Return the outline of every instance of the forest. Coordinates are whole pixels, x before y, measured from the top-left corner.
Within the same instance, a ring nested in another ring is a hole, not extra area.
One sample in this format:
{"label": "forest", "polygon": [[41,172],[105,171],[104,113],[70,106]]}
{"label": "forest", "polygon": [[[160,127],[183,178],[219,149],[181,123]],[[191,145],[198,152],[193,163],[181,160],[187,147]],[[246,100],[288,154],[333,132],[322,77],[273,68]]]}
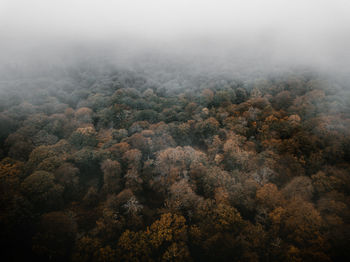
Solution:
{"label": "forest", "polygon": [[80,63],[67,68],[47,68],[44,74],[26,74],[10,67],[0,78],[0,237],[2,249],[1,257],[2,261],[174,261],[349,261],[350,215],[350,97],[349,82],[337,77],[331,78],[310,70],[288,71],[256,75],[208,74],[161,62],[156,69],[149,64],[136,68],[102,67],[87,63]]}

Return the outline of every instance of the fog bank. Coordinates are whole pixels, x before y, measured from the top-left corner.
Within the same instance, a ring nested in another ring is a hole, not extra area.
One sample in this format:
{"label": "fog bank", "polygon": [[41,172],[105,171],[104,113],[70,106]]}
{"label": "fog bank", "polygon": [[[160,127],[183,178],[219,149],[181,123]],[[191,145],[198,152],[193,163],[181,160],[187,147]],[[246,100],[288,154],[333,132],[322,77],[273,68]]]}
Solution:
{"label": "fog bank", "polygon": [[348,48],[350,41],[350,3],[344,0],[334,1],[317,0],[305,1],[278,1],[274,0],[260,1],[255,0],[243,1],[211,1],[207,0],[179,1],[156,0],[144,1],[98,1],[94,0],[56,1],[35,0],[31,1],[9,0],[1,0],[0,5],[0,56],[3,66],[42,63],[60,64],[76,59],[97,57],[122,62],[138,60],[142,57],[165,57],[190,63],[201,61],[208,63],[240,67],[255,66],[267,69],[282,66],[309,66],[327,70],[348,71],[350,56]]}

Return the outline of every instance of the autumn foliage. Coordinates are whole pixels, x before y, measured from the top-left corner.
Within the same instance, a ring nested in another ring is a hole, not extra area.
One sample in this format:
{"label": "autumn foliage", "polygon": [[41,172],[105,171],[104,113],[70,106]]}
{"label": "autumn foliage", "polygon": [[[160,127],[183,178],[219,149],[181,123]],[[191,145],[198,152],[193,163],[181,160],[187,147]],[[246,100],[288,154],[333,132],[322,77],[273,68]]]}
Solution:
{"label": "autumn foliage", "polygon": [[159,74],[152,77],[145,72],[119,71],[92,72],[85,68],[64,75],[60,81],[54,77],[44,90],[39,80],[31,79],[22,83],[32,92],[19,92],[10,81],[3,84],[8,87],[0,91],[0,234],[2,250],[1,261],[7,261],[108,261],[349,261],[350,205],[350,95],[346,84],[337,79],[329,80],[312,73],[290,73],[262,78],[237,79],[229,75],[221,76],[203,75]]}

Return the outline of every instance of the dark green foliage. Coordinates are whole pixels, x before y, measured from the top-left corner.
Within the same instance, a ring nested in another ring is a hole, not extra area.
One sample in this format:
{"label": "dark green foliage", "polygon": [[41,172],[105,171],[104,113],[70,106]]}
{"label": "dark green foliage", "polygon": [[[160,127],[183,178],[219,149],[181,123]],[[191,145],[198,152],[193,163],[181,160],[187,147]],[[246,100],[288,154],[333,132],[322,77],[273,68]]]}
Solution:
{"label": "dark green foliage", "polygon": [[62,194],[64,188],[60,185],[56,184],[55,181],[54,175],[45,171],[36,171],[36,172],[27,177],[21,184],[21,191],[26,198],[31,202],[36,210],[40,210],[41,212],[58,208],[62,205]]}

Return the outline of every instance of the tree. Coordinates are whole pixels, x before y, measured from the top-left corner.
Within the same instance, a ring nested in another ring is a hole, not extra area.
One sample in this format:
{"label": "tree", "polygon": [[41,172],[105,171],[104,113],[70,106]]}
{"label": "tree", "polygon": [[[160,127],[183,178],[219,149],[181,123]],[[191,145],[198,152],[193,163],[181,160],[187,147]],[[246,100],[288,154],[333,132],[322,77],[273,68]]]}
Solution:
{"label": "tree", "polygon": [[102,152],[90,147],[85,147],[80,150],[75,152],[71,155],[69,156],[68,160],[72,161],[79,169],[82,176],[88,177],[100,172],[100,169],[99,164],[101,160],[101,154],[103,151]]}
{"label": "tree", "polygon": [[18,124],[12,119],[6,115],[2,113],[0,113],[0,143],[2,144],[4,140],[8,137],[8,135],[14,132]]}
{"label": "tree", "polygon": [[24,161],[28,160],[28,157],[34,147],[32,141],[28,138],[32,136],[30,135],[20,135],[18,130],[17,132],[10,134],[5,141],[5,145],[9,148],[8,152],[8,156],[14,159]]}
{"label": "tree", "polygon": [[121,187],[121,172],[122,174],[121,166],[118,161],[114,161],[109,159],[102,161],[101,167],[101,171],[102,169],[104,176],[103,175],[104,186],[103,184],[104,190],[108,193],[116,192],[120,191]]}
{"label": "tree", "polygon": [[327,251],[327,247],[324,236],[322,234],[322,230],[323,220],[319,213],[312,204],[305,201],[300,198],[296,198],[287,205],[286,208],[278,207],[270,214],[274,228],[279,230],[281,237],[287,241],[291,245],[295,246],[300,252],[299,256],[304,260],[306,259],[311,261],[316,258],[323,257],[322,261],[327,261],[327,255],[323,252]]}
{"label": "tree", "polygon": [[97,205],[99,200],[99,196],[97,191],[95,187],[91,186],[87,191],[82,200],[83,205],[87,208],[91,208]]}
{"label": "tree", "polygon": [[120,160],[121,160],[125,152],[129,150],[130,149],[130,145],[129,144],[125,142],[123,142],[115,144],[107,149],[113,155],[115,159]]}
{"label": "tree", "polygon": [[282,91],[274,97],[273,102],[273,106],[278,110],[282,109],[286,109],[290,106],[292,105],[293,101],[292,97],[289,91]]}
{"label": "tree", "polygon": [[264,186],[257,190],[256,194],[256,198],[258,202],[261,206],[270,209],[268,210],[272,210],[280,206],[283,206],[285,200],[282,194],[278,189],[276,185],[269,183],[264,185]]}
{"label": "tree", "polygon": [[50,145],[54,144],[58,141],[58,137],[54,135],[50,134],[46,131],[45,130],[41,130],[32,138],[34,146],[46,145]]}
{"label": "tree", "polygon": [[91,109],[86,107],[81,107],[83,108],[79,108],[75,113],[75,118],[80,124],[87,123],[92,123],[92,113],[93,113]]}
{"label": "tree", "polygon": [[325,172],[321,171],[320,171],[315,174],[311,176],[312,182],[313,187],[315,188],[315,191],[319,197],[326,193],[338,188],[341,182],[340,181],[340,180],[333,176],[327,176]]}
{"label": "tree", "polygon": [[11,200],[11,199],[19,188],[20,183],[23,176],[23,163],[9,158],[6,158],[0,161],[0,203],[4,204]]}
{"label": "tree", "polygon": [[187,215],[192,212],[192,211],[201,199],[193,190],[192,188],[186,179],[181,179],[180,181],[176,182],[172,185],[170,186],[169,191],[169,196],[167,200],[166,199],[167,208],[172,211],[177,212],[186,211]]}
{"label": "tree", "polygon": [[237,137],[230,139],[228,139],[225,143],[223,147],[224,155],[224,161],[226,169],[231,170],[238,168],[239,169],[243,170],[247,170],[252,167],[250,164],[252,162],[248,161],[252,158],[252,152],[247,151],[242,148],[242,142],[241,142],[239,137],[237,135]]}
{"label": "tree", "polygon": [[75,242],[74,252],[72,256],[72,261],[77,262],[87,262],[91,261],[93,262],[98,261],[98,258],[100,254],[99,251],[102,247],[102,245],[99,239],[93,238],[88,236],[84,236],[80,238]]}
{"label": "tree", "polygon": [[143,180],[140,176],[138,171],[137,168],[133,167],[129,169],[128,170],[124,177],[125,179],[125,187],[132,190],[134,192],[142,192],[142,186]]}
{"label": "tree", "polygon": [[79,190],[80,192],[79,177],[79,169],[72,164],[70,163],[64,163],[58,167],[54,172],[55,178],[58,183],[64,187],[64,197],[66,201],[68,200],[77,199],[78,195]]}
{"label": "tree", "polygon": [[159,220],[156,221],[144,231],[134,232],[128,230],[123,233],[119,239],[118,244],[118,249],[119,255],[123,260],[132,261],[148,261],[161,258],[166,261],[189,261],[190,256],[186,242],[187,242],[187,227],[185,223],[186,221],[184,217],[173,214],[167,213],[161,216]]}
{"label": "tree", "polygon": [[221,190],[227,191],[231,191],[232,190],[232,186],[236,184],[235,178],[226,171],[219,168],[219,167],[214,166],[207,169],[202,173],[199,175],[198,179],[200,182],[200,187],[202,190],[205,196],[209,197],[213,197],[215,193],[214,194],[215,190],[221,188]]}
{"label": "tree", "polygon": [[156,160],[156,166],[157,170],[161,175],[165,175],[169,173],[170,169],[177,168],[181,171],[185,171],[189,168],[192,163],[201,163],[205,164],[207,160],[205,154],[192,148],[192,147],[187,146],[182,148],[183,147],[169,148],[158,152]]}
{"label": "tree", "polygon": [[248,95],[246,90],[243,88],[238,88],[235,90],[235,94],[236,100],[235,102],[239,104],[243,102],[247,99]]}
{"label": "tree", "polygon": [[24,180],[21,184],[21,191],[35,207],[40,213],[46,210],[50,210],[55,209],[61,206],[62,202],[62,195],[64,188],[60,185],[56,184],[54,175],[45,171],[37,171],[32,174],[26,178]]}
{"label": "tree", "polygon": [[141,164],[142,154],[140,150],[136,149],[131,149],[127,151],[126,151],[123,156],[123,160],[124,160],[128,167],[129,169],[134,168],[137,170],[139,170],[141,168]]}
{"label": "tree", "polygon": [[52,171],[57,168],[62,164],[62,160],[67,156],[67,152],[70,152],[71,147],[67,141],[63,139],[53,145],[45,146],[41,146],[37,147],[32,151],[26,164],[26,172],[30,173],[38,169],[41,163],[49,169],[46,169]]}
{"label": "tree", "polygon": [[197,255],[200,260],[213,261],[229,261],[234,257],[239,257],[241,251],[241,247],[237,240],[237,236],[244,226],[244,222],[239,212],[232,206],[225,204],[217,204],[210,200],[201,202],[197,207],[194,218],[194,222],[190,232],[190,236],[193,242],[192,244],[197,251]]}
{"label": "tree", "polygon": [[138,121],[147,121],[151,123],[154,123],[159,122],[160,118],[158,113],[155,111],[151,109],[143,109],[145,110],[140,111],[136,114],[135,119]]}
{"label": "tree", "polygon": [[219,126],[219,123],[215,118],[211,117],[203,121],[198,122],[195,126],[195,131],[197,136],[203,139],[210,137],[216,134],[218,130]]}
{"label": "tree", "polygon": [[98,142],[97,139],[97,134],[94,128],[90,126],[86,127],[82,127],[73,132],[69,139],[69,142],[77,148],[80,149],[86,146],[96,146]]}
{"label": "tree", "polygon": [[209,89],[204,89],[202,92],[200,99],[202,105],[207,106],[213,101],[214,95],[213,91],[212,91]]}
{"label": "tree", "polygon": [[155,169],[158,174],[151,182],[153,187],[159,192],[166,193],[171,185],[175,182],[188,177],[191,166],[200,165],[206,165],[207,160],[205,154],[199,151],[195,150],[191,147],[177,147],[175,148],[169,148],[158,152],[155,163]]}
{"label": "tree", "polygon": [[288,199],[293,199],[299,197],[305,200],[311,200],[312,197],[314,192],[314,188],[313,188],[311,179],[307,177],[303,176],[299,176],[294,178],[284,187],[282,191],[284,196]]}

